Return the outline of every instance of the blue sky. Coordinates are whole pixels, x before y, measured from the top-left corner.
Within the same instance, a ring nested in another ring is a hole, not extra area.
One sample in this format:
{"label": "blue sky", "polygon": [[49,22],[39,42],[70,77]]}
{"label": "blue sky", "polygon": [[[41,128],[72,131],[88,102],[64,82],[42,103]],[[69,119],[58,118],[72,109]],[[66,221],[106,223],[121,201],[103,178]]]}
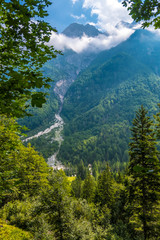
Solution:
{"label": "blue sky", "polygon": [[68,25],[74,22],[79,22],[77,23],[85,24],[88,22],[92,22],[96,23],[97,21],[97,15],[95,14],[94,13],[91,17],[91,9],[83,8],[83,5],[84,1],[82,0],[80,0],[74,3],[73,2],[72,0],[54,0],[52,5],[47,8],[49,15],[46,19],[50,24],[58,30],[58,32],[62,32]]}

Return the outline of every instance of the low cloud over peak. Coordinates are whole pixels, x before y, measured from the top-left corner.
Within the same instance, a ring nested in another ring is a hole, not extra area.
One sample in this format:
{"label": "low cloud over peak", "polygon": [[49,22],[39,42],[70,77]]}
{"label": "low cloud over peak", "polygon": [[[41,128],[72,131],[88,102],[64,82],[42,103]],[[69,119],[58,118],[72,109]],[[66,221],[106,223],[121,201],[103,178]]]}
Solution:
{"label": "low cloud over peak", "polygon": [[70,49],[78,53],[80,53],[87,50],[88,51],[93,51],[91,52],[106,50],[111,48],[117,45],[121,42],[127,39],[127,38],[135,31],[131,29],[126,27],[122,24],[121,24],[114,30],[114,34],[112,34],[108,36],[104,34],[99,33],[97,36],[91,37],[90,35],[90,37],[85,34],[84,34],[80,37],[69,37],[63,34],[64,33],[58,34],[53,32],[52,35],[50,43],[52,46],[53,44],[55,48],[59,50],[65,51],[66,49]]}

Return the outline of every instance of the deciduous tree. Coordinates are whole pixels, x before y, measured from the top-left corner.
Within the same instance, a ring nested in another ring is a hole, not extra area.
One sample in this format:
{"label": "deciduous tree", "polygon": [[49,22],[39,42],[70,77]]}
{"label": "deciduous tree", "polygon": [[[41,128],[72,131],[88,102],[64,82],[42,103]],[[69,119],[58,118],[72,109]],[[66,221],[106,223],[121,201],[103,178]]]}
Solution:
{"label": "deciduous tree", "polygon": [[21,1],[15,0],[5,1],[7,0],[1,0],[0,15],[0,56],[1,54],[0,63],[0,113],[19,117],[24,115],[27,105],[31,104],[33,106],[41,107],[45,100],[45,93],[41,91],[37,91],[34,89],[49,88],[49,82],[52,80],[43,76],[41,69],[44,63],[45,63],[52,58],[56,57],[57,52],[54,47],[48,45],[52,31],[57,31],[42,19],[48,15],[45,8],[51,4],[51,2],[47,0],[34,0],[30,1],[26,0]]}
{"label": "deciduous tree", "polygon": [[130,14],[135,21],[138,22],[142,21],[142,27],[144,28],[149,26],[152,25],[157,29],[158,28],[160,28],[160,16],[159,18],[160,10],[160,4],[159,0],[125,0],[124,2],[123,0],[123,4],[126,8],[127,6],[130,13]]}

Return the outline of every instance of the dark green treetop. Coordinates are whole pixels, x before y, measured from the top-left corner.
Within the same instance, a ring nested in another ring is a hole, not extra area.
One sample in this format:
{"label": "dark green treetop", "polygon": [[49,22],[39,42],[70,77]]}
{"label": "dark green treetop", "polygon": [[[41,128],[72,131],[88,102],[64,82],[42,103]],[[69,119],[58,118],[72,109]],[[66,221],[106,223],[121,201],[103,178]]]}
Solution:
{"label": "dark green treetop", "polygon": [[129,10],[130,14],[135,21],[138,22],[143,21],[142,26],[144,28],[149,26],[152,25],[157,29],[158,28],[160,28],[160,4],[159,0],[125,0],[124,2],[123,0],[123,5]]}
{"label": "dark green treetop", "polygon": [[0,57],[0,113],[20,117],[26,114],[26,103],[40,108],[45,101],[45,96],[46,94],[40,91],[36,91],[35,89],[46,88],[50,88],[48,83],[52,80],[43,76],[41,69],[44,63],[53,58],[55,58],[58,51],[55,50],[54,47],[47,44],[50,41],[51,33],[56,30],[43,20],[44,17],[48,15],[45,8],[51,4],[51,2],[47,0],[25,0],[21,1],[17,0],[11,0],[9,1],[1,0],[0,15]]}

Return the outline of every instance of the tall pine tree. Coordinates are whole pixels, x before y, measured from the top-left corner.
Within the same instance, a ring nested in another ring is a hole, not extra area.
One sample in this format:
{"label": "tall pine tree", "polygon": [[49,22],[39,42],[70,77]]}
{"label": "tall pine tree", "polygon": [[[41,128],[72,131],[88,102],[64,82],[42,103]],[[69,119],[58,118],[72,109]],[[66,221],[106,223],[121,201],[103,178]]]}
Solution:
{"label": "tall pine tree", "polygon": [[133,210],[133,215],[136,216],[136,222],[139,222],[141,226],[136,226],[140,229],[142,229],[143,235],[143,240],[150,239],[158,239],[158,228],[157,228],[159,208],[158,208],[160,196],[160,166],[159,161],[157,156],[158,154],[156,147],[155,133],[153,129],[153,123],[147,115],[147,112],[142,105],[139,110],[136,114],[136,117],[133,121],[133,126],[131,130],[132,134],[131,143],[129,144],[130,148],[129,154],[130,156],[129,169],[129,173],[131,177],[132,181],[131,183],[132,189],[130,197],[132,203],[134,207]]}

